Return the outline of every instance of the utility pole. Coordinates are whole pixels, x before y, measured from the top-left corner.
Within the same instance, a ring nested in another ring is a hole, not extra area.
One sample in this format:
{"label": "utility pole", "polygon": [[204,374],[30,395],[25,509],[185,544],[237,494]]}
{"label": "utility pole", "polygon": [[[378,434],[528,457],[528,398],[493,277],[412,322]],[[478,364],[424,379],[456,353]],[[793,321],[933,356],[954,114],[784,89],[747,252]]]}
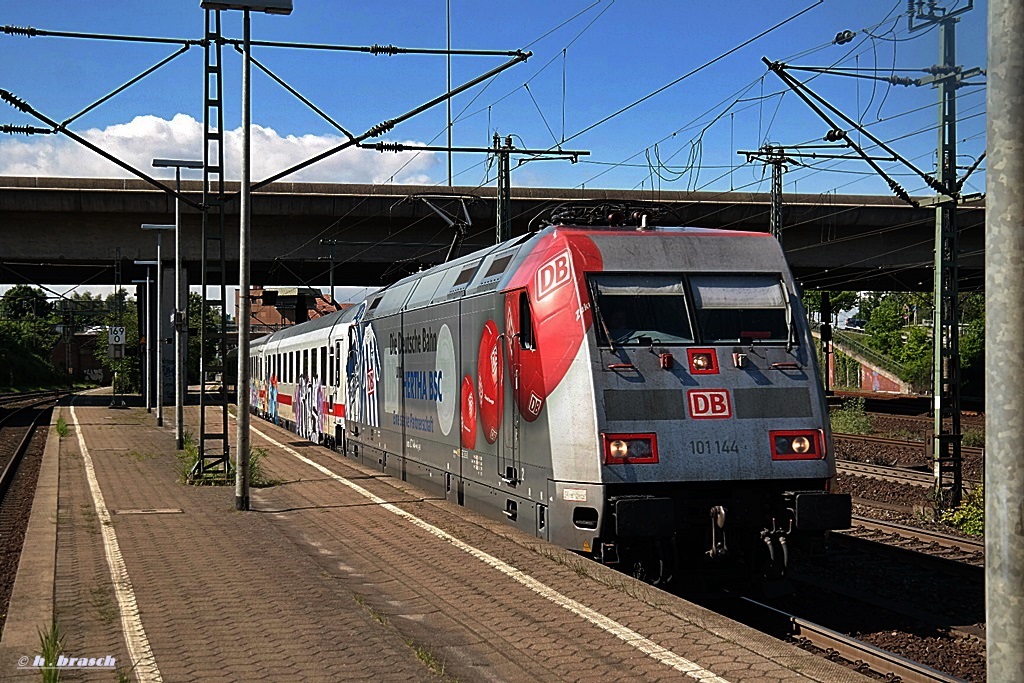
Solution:
{"label": "utility pole", "polygon": [[334,276],[335,258],[335,247],[340,241],[336,239],[320,239],[319,243],[329,247],[329,276],[331,295],[331,305],[337,308],[335,293],[335,280]]}
{"label": "utility pole", "polygon": [[[964,181],[977,167],[984,153],[962,178],[957,177],[956,152],[956,90],[970,78],[984,73],[980,68],[963,69],[956,64],[955,28],[961,14],[973,9],[973,0],[961,7],[939,7],[936,0],[908,0],[908,23],[910,32],[940,26],[940,64],[921,70],[929,75],[917,79],[899,76],[872,76],[826,67],[799,67],[761,58],[796,94],[830,126],[825,140],[843,142],[887,181],[894,194],[913,206],[934,206],[936,210],[934,271],[933,372],[934,399],[932,452],[934,469],[934,488],[937,506],[958,505],[962,496],[962,470],[960,416],[960,381],[958,287],[958,240],[956,222],[957,205],[963,200],[961,192]],[[939,135],[935,175],[926,173],[898,154],[888,145],[786,72],[797,70],[874,79],[894,85],[935,85],[939,90]],[[937,193],[936,198],[923,202],[916,201],[841,127],[841,123],[855,130],[912,171]],[[848,32],[841,32],[835,42],[848,42]]]}
{"label": "utility pole", "polygon": [[[493,154],[498,160],[496,216],[496,243],[501,243],[511,237],[510,155],[514,154],[528,156],[535,160],[568,160],[572,163],[576,163],[579,157],[589,155],[590,151],[554,149],[521,149],[513,146],[511,135],[504,137],[504,145],[499,135],[494,133],[492,147],[434,147],[427,145],[409,145],[402,143],[379,142],[370,144],[360,143],[356,146],[365,149],[374,149],[379,152],[436,151],[479,153]],[[428,201],[428,206],[442,217],[451,227],[459,222],[447,216]],[[461,237],[457,235],[449,254],[449,259],[461,241]],[[445,198],[465,200],[474,198],[446,194]],[[438,199],[442,197],[424,195],[416,197],[421,199],[432,198]],[[466,224],[469,224],[468,210],[466,214]]]}
{"label": "utility pole", "polygon": [[782,175],[786,170],[786,165],[792,163],[793,159],[788,158],[784,147],[769,145],[764,145],[756,151],[740,150],[736,153],[745,155],[748,163],[758,161],[771,166],[770,215],[770,234],[781,243],[783,186]]}
{"label": "utility pole", "polygon": [[958,256],[959,252],[956,216],[959,189],[957,173],[956,136],[956,92],[961,71],[956,63],[956,43],[955,30],[959,15],[973,8],[973,2],[952,13],[932,2],[917,1],[910,9],[908,23],[911,32],[939,25],[939,65],[932,79],[922,79],[922,84],[934,82],[939,91],[938,146],[936,165],[936,180],[940,189],[934,201],[936,213],[933,294],[934,299],[933,330],[933,393],[934,397],[932,454],[936,500],[940,506],[959,505],[962,495],[962,453],[960,377],[958,279]]}
{"label": "utility pole", "polygon": [[495,131],[493,139],[494,153],[498,161],[497,187],[496,243],[500,243],[510,238],[511,232],[510,161],[510,155],[513,150],[512,141],[512,136],[506,136],[502,147],[499,135]]}

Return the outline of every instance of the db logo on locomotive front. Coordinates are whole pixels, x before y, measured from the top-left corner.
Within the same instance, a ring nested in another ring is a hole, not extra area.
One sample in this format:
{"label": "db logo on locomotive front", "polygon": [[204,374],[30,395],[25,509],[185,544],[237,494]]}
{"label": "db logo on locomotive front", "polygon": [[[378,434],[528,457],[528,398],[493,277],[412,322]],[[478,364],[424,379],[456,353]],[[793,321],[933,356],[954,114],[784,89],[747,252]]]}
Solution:
{"label": "db logo on locomotive front", "polygon": [[733,417],[728,391],[724,389],[714,389],[712,390],[688,390],[687,395],[690,416],[694,419],[725,419]]}
{"label": "db logo on locomotive front", "polygon": [[538,300],[542,299],[560,286],[571,280],[572,262],[569,250],[565,250],[539,267],[536,276],[536,296]]}

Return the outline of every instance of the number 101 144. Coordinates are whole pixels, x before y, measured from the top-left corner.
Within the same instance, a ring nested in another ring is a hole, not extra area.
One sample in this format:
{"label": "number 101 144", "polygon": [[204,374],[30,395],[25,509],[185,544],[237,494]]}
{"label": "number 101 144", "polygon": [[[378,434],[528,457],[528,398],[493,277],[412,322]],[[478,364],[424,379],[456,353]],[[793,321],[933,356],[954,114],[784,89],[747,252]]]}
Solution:
{"label": "number 101 144", "polygon": [[691,453],[695,455],[739,453],[739,448],[735,440],[691,440],[690,445]]}

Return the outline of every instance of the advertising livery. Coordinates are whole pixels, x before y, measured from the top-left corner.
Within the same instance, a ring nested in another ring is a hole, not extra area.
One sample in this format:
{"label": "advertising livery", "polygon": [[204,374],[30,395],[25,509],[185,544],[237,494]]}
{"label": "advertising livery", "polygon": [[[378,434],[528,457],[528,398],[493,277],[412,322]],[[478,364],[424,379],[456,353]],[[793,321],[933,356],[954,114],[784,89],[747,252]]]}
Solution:
{"label": "advertising livery", "polygon": [[835,469],[827,409],[806,319],[779,245],[765,234],[683,228],[580,227],[559,224],[408,277],[370,296],[359,307],[256,340],[253,347],[254,377],[268,377],[257,388],[259,412],[343,453],[540,537],[588,555],[656,583],[697,575],[771,577],[783,573],[792,547],[849,525],[850,498],[829,493]]}

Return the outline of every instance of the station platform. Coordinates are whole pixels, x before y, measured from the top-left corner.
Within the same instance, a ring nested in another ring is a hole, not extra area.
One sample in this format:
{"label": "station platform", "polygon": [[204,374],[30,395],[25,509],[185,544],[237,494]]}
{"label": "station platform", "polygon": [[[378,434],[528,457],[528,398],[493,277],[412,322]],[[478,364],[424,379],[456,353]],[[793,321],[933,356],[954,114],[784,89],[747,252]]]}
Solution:
{"label": "station platform", "polygon": [[[40,652],[39,632],[55,617],[64,636],[63,656],[89,659],[61,669],[63,681],[512,681],[864,681],[859,674],[578,556],[446,502],[257,419],[252,422],[252,446],[266,449],[263,470],[277,484],[251,491],[251,512],[234,511],[234,487],[184,486],[173,440],[173,409],[164,409],[164,429],[145,408],[109,409],[110,396],[90,392],[55,410],[71,427],[65,438],[51,428],[18,576],[0,644],[0,680],[40,680],[34,657]],[[199,409],[188,408],[185,424],[194,431]]]}

